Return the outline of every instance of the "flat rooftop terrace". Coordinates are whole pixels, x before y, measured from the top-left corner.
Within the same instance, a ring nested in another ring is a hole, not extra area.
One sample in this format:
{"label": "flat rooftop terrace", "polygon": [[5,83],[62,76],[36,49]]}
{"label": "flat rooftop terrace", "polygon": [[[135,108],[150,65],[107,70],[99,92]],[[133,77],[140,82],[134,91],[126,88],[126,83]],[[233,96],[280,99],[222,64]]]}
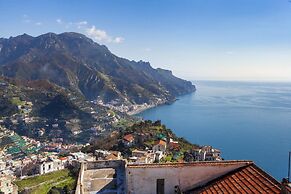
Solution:
{"label": "flat rooftop terrace", "polygon": [[80,171],[78,183],[77,190],[79,189],[81,194],[125,194],[125,162],[121,160],[118,161],[100,161],[97,163],[83,163]]}
{"label": "flat rooftop terrace", "polygon": [[117,190],[116,173],[115,169],[111,168],[107,168],[103,169],[93,170],[88,170],[84,171],[84,186],[83,184],[85,194],[96,193],[108,193],[117,194]]}

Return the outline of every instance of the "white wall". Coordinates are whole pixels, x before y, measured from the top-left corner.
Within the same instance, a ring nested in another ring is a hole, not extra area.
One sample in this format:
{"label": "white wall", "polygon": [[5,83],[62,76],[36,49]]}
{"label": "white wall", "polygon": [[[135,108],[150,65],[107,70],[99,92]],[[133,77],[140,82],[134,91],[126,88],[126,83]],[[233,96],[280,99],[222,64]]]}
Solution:
{"label": "white wall", "polygon": [[202,165],[198,164],[188,165],[155,165],[149,166],[135,165],[128,165],[126,170],[127,188],[127,194],[156,194],[156,179],[165,179],[165,194],[174,194],[174,185],[179,185],[181,190],[184,191],[214,179],[235,169],[245,165],[241,163],[234,163],[236,164],[218,165]]}
{"label": "white wall", "polygon": [[4,176],[0,178],[0,190],[5,194],[17,193],[17,190],[12,183],[12,177],[8,176]]}
{"label": "white wall", "polygon": [[64,162],[63,164],[61,160],[55,160],[57,161],[46,162],[42,163],[39,167],[39,173],[42,174],[43,174],[55,171],[64,169]]}

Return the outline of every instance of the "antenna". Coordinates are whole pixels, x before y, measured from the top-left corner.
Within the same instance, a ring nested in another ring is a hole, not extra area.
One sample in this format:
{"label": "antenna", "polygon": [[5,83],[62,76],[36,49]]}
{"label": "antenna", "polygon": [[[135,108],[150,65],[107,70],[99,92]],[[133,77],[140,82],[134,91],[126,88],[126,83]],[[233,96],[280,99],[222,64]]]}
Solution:
{"label": "antenna", "polygon": [[288,168],[288,184],[290,181],[290,170],[291,156],[291,151],[289,151],[289,155]]}

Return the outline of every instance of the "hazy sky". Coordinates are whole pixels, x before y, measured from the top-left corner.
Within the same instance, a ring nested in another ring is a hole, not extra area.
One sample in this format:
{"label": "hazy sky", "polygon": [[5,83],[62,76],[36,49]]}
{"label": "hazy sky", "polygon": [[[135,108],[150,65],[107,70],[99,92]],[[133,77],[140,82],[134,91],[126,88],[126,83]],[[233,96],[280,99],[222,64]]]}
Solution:
{"label": "hazy sky", "polygon": [[72,31],[84,33],[99,43],[107,45],[112,52],[118,55],[129,59],[150,61],[153,67],[160,67],[173,70],[175,75],[191,80],[204,79],[231,80],[291,80],[291,4],[286,0],[93,0],[82,0],[77,1],[71,0],[64,1],[60,0],[17,0],[0,0],[0,37],[9,37],[25,33],[35,36],[48,32],[57,32]]}

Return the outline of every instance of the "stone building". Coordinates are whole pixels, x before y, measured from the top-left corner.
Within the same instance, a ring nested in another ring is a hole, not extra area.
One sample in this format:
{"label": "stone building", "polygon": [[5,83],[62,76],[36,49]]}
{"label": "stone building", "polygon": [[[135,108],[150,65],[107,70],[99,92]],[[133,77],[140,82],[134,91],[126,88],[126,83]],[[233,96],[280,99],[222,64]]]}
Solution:
{"label": "stone building", "polygon": [[42,162],[39,164],[39,174],[43,174],[55,171],[64,169],[65,167],[65,161],[58,159],[49,159],[49,160]]}
{"label": "stone building", "polygon": [[90,163],[82,163],[76,190],[76,194],[103,193],[110,192],[118,194],[176,194],[217,193],[271,193],[278,194],[291,192],[291,188],[286,184],[282,184],[257,166],[251,161],[206,161],[187,163],[174,163],[152,164],[128,164],[124,161],[118,160],[116,161],[105,161]]}

